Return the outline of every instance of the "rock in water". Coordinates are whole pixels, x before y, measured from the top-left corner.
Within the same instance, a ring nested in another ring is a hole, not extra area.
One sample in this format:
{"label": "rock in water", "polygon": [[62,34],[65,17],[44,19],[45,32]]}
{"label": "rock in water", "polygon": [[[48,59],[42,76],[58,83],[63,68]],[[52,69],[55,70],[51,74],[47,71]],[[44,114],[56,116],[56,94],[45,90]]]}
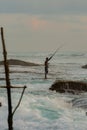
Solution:
{"label": "rock in water", "polygon": [[82,68],[87,69],[87,65],[83,65]]}
{"label": "rock in water", "polygon": [[81,81],[63,81],[59,80],[61,81],[57,80],[59,81],[55,81],[49,89],[50,90],[54,91],[55,90],[57,92],[62,93],[69,92],[67,93],[78,94],[83,92],[87,92],[87,83],[85,83]]}
{"label": "rock in water", "polygon": [[[9,59],[8,62],[9,65],[14,65],[27,66],[39,66],[39,64],[28,62],[23,61],[21,60],[13,59]],[[5,63],[2,61],[0,61],[0,65],[3,65]]]}

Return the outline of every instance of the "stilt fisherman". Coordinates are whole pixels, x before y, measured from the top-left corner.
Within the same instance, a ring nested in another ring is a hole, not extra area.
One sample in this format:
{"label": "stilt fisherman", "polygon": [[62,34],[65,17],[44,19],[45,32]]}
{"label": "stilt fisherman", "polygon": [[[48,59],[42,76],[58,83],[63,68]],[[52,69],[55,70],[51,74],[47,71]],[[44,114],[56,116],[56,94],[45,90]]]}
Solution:
{"label": "stilt fisherman", "polygon": [[49,65],[48,61],[49,63],[49,60],[53,57],[52,55],[49,59],[47,56],[44,64],[45,68],[45,79],[47,79],[48,69]]}

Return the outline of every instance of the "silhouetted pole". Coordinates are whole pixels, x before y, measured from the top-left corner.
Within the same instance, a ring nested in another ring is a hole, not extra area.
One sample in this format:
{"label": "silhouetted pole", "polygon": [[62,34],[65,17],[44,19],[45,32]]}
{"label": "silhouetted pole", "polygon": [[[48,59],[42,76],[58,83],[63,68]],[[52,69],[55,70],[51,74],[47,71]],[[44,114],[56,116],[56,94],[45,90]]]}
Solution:
{"label": "silhouetted pole", "polygon": [[4,64],[5,70],[6,84],[7,91],[8,103],[8,130],[13,130],[13,120],[12,111],[12,107],[11,94],[11,90],[10,85],[11,87],[9,76],[9,69],[7,59],[7,54],[5,44],[3,31],[3,27],[1,27],[1,35],[3,50]]}

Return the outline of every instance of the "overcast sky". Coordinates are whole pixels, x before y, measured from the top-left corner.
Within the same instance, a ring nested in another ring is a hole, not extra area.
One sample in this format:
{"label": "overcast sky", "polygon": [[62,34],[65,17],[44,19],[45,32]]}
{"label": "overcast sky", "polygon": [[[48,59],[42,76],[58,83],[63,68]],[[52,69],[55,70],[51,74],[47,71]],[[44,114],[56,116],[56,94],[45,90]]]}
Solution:
{"label": "overcast sky", "polygon": [[[32,51],[52,51],[54,50],[62,44],[64,44],[63,50],[68,51],[86,51],[87,49],[87,0],[0,0],[0,26],[4,28],[4,33],[6,46],[9,51],[25,51],[23,52]],[[0,52],[2,48],[0,43],[0,45]]]}

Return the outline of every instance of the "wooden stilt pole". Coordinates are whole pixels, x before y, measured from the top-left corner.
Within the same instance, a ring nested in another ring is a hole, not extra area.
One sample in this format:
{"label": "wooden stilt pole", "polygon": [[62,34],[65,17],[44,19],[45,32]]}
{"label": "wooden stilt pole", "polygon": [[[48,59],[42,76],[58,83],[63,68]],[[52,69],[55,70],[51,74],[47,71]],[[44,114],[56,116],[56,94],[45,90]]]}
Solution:
{"label": "wooden stilt pole", "polygon": [[4,64],[5,70],[6,84],[7,91],[8,103],[8,130],[13,130],[13,120],[12,111],[12,107],[11,94],[11,90],[10,86],[11,86],[9,78],[9,69],[7,61],[7,54],[5,44],[3,30],[2,26],[1,29],[1,34],[2,44],[3,50]]}
{"label": "wooden stilt pole", "polygon": [[[11,86],[9,75],[9,67],[7,58],[7,54],[5,44],[4,38],[3,27],[1,27],[1,36],[2,42],[3,52],[4,62],[5,74],[6,82],[6,86],[0,86],[0,88],[6,88],[7,90],[8,105],[8,130],[13,130],[13,116],[15,112],[19,106],[21,102],[23,96],[26,86],[22,87],[15,86]],[[21,96],[17,105],[13,111],[12,113],[12,105],[11,92],[12,87],[13,88],[23,88],[23,90],[21,94]]]}

